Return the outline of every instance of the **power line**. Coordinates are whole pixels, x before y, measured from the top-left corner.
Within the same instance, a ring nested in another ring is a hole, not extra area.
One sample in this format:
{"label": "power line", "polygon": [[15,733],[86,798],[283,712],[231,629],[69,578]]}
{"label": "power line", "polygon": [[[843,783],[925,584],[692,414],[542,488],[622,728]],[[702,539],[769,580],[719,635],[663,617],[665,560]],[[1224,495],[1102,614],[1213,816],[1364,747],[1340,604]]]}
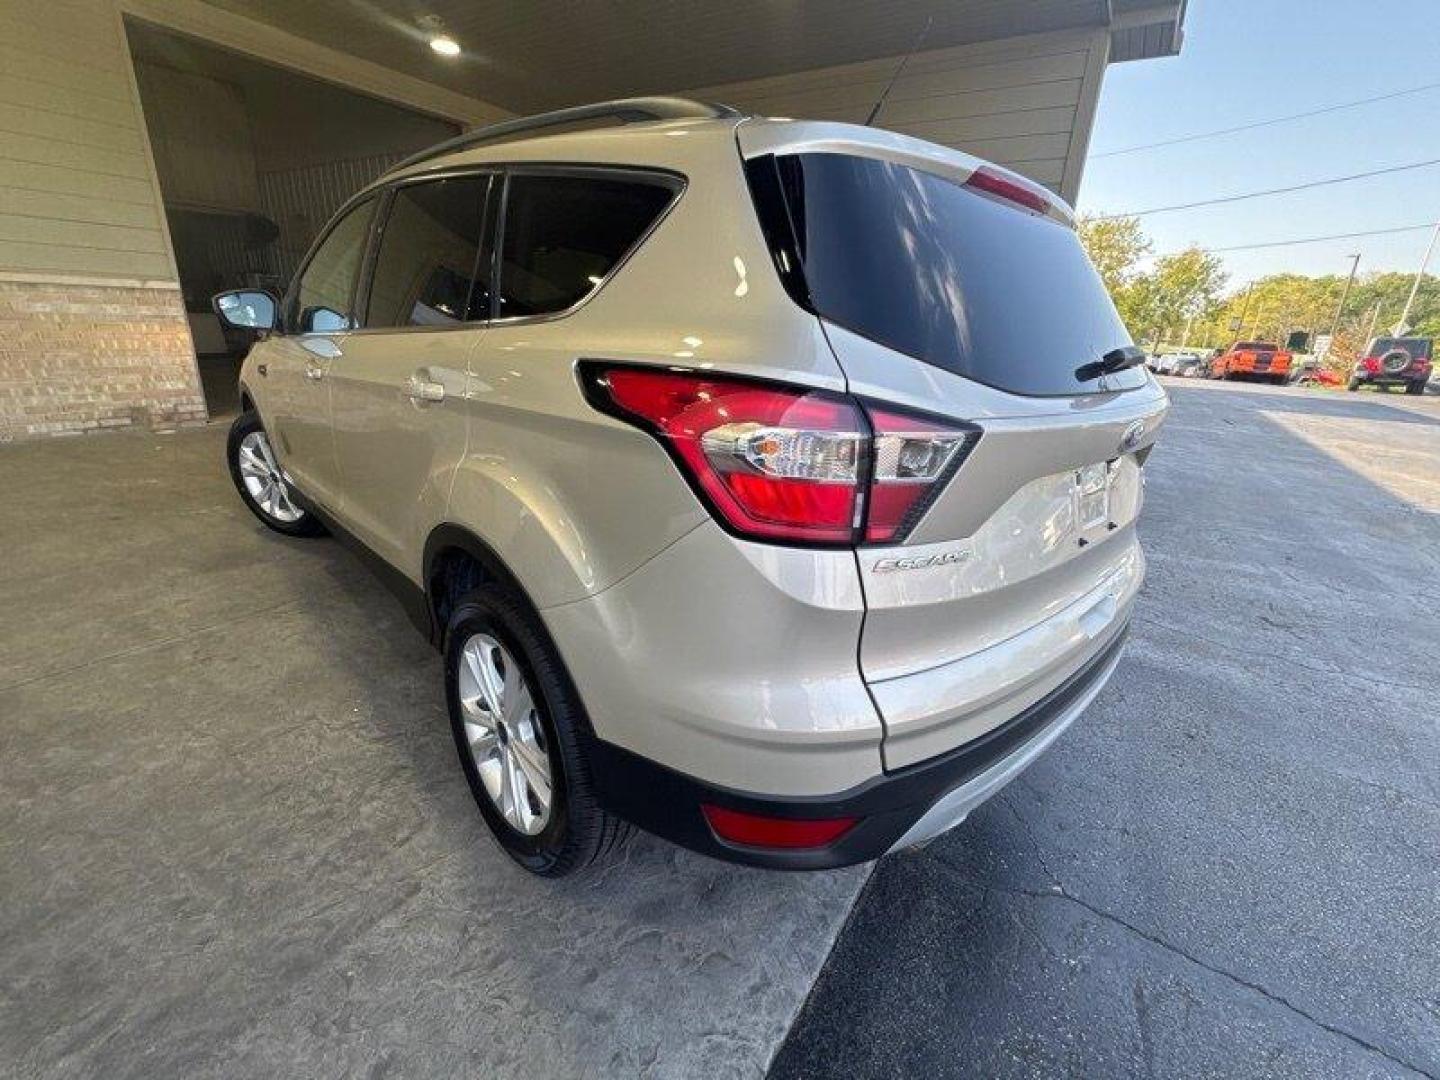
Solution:
{"label": "power line", "polygon": [[1371,97],[1364,98],[1307,111],[1253,122],[1241,125],[1181,136],[1152,143],[1120,148],[1114,150],[1091,154],[1091,159],[1106,158],[1222,136],[1348,109],[1440,88],[1440,81]]}
{"label": "power line", "polygon": [[[1217,247],[1198,247],[1198,250],[1208,253],[1220,253],[1278,247],[1389,234],[1394,234],[1433,228],[1434,221],[1412,225],[1377,229],[1273,241]],[[1179,254],[1188,249],[1179,250],[1155,254],[1150,257],[1157,258]]]}
{"label": "power line", "polygon": [[1182,204],[1176,204],[1112,214],[1098,215],[1089,220],[1102,221],[1128,217],[1136,217],[1236,202],[1255,198],[1288,193],[1347,182],[1359,179],[1440,165],[1440,158],[1424,161],[1341,176],[1325,178],[1289,186],[1237,194]]}

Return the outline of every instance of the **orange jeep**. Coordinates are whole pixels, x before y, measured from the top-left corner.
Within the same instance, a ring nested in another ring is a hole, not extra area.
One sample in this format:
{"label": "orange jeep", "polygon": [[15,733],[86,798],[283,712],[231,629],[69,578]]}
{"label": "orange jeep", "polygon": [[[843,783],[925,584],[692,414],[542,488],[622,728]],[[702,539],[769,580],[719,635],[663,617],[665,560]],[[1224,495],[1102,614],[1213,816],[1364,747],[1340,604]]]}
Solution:
{"label": "orange jeep", "polygon": [[1213,359],[1210,366],[1210,376],[1217,379],[1250,378],[1264,379],[1280,384],[1286,383],[1293,361],[1293,354],[1270,342],[1242,341],[1234,344],[1225,352]]}

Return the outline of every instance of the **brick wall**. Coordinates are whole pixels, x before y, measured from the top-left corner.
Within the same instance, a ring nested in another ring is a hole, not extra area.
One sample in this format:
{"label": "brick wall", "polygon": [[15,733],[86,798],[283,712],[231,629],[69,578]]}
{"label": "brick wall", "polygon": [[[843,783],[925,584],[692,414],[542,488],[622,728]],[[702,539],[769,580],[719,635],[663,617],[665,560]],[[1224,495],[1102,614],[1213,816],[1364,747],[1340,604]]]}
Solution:
{"label": "brick wall", "polygon": [[138,426],[156,431],[203,423],[207,416],[180,291],[172,287],[128,287],[0,281],[0,441]]}

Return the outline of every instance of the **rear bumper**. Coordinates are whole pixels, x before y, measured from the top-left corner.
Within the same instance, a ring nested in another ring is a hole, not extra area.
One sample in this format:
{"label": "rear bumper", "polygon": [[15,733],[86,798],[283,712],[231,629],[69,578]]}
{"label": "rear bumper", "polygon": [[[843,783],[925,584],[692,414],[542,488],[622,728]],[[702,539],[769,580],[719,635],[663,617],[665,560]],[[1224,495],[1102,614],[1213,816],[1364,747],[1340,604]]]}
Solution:
{"label": "rear bumper", "polygon": [[1396,374],[1376,374],[1365,372],[1356,373],[1355,378],[1364,383],[1375,385],[1387,385],[1404,386],[1416,382],[1428,382],[1431,373],[1429,368],[1415,372],[1404,372]]}
{"label": "rear bumper", "polygon": [[[613,812],[674,843],[728,861],[780,869],[824,869],[866,862],[896,849],[923,842],[960,823],[975,808],[1030,765],[1080,715],[1107,682],[1117,665],[1128,629],[1126,625],[1078,671],[1015,717],[949,752],[919,764],[888,772],[837,795],[789,798],[753,795],[698,780],[603,740],[593,739],[589,748],[592,778],[602,802]],[[719,839],[708,825],[700,808],[706,803],[744,813],[792,819],[855,817],[858,823],[827,847],[792,850],[744,847]]]}

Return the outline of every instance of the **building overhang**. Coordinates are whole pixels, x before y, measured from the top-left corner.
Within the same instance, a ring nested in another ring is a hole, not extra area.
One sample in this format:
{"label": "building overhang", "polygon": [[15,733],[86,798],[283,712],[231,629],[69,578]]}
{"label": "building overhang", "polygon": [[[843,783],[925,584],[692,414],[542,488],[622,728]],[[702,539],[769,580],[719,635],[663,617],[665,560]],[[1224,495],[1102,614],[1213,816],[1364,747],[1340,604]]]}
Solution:
{"label": "building overhang", "polygon": [[1178,55],[1183,43],[1183,26],[1186,7],[1185,1],[1156,4],[1151,0],[1112,0],[1110,63]]}

